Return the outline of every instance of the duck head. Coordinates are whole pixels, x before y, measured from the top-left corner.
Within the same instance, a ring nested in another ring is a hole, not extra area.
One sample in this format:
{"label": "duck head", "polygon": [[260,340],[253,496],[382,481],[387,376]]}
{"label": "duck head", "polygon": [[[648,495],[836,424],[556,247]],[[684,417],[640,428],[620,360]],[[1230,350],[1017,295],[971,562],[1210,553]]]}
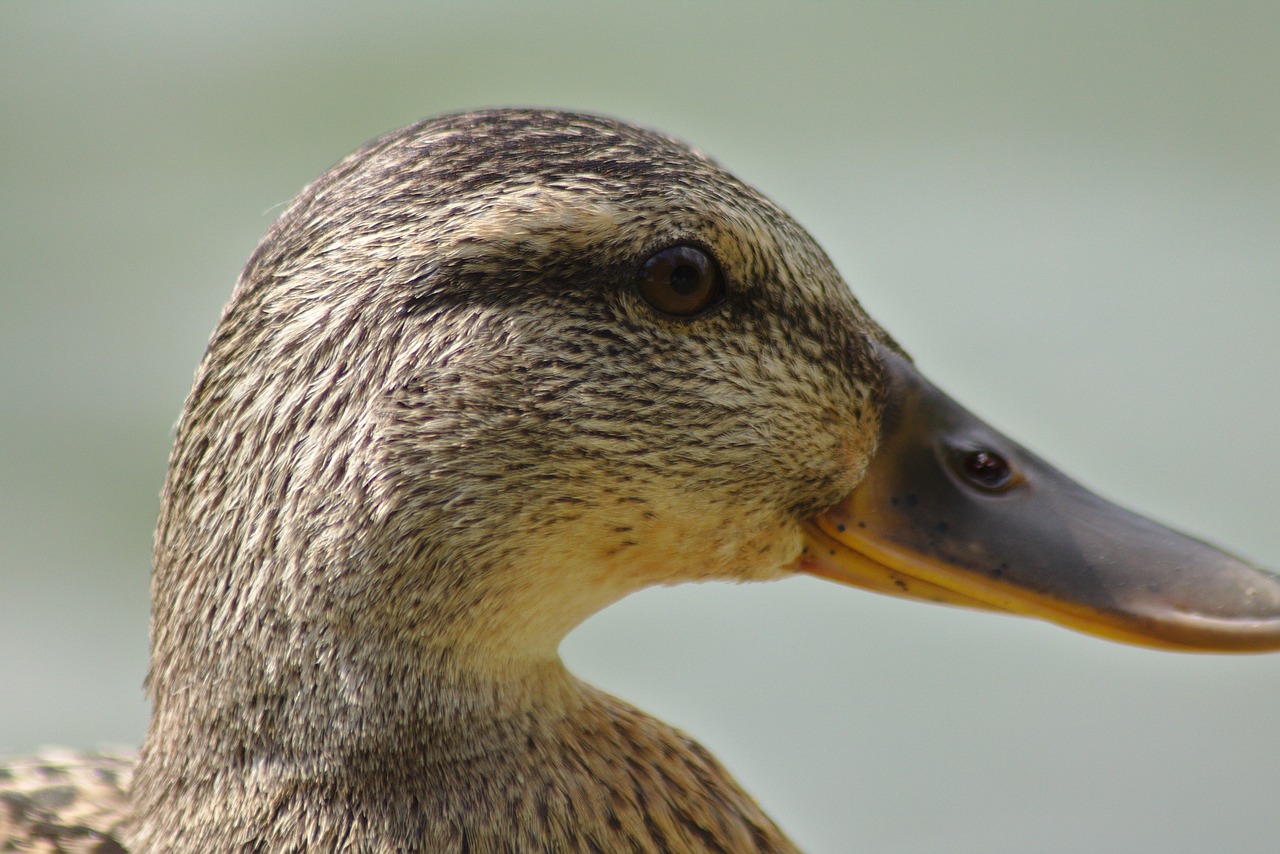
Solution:
{"label": "duck head", "polygon": [[374,648],[439,652],[472,672],[552,659],[561,637],[588,615],[640,587],[704,579],[763,580],[807,572],[897,595],[1033,615],[1115,639],[1180,649],[1280,649],[1280,582],[1277,577],[1098,499],[968,413],[921,377],[903,351],[862,310],[823,251],[785,212],[704,156],[661,134],[602,118],[546,111],[504,110],[435,118],[379,139],[346,158],[302,193],[255,251],[216,330],[179,427],[157,540],[151,685],[157,716],[191,689],[193,671],[258,687],[306,660],[341,673]]}

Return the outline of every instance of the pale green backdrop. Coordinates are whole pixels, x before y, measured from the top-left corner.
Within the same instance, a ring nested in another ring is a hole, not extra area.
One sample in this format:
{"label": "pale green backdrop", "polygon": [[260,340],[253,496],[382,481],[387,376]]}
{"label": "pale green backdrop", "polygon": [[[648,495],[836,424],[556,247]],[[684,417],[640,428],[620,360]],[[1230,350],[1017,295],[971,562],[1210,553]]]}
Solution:
{"label": "pale green backdrop", "polygon": [[[136,5],[0,3],[0,754],[51,744],[136,743],[143,730],[149,540],[171,429],[201,351],[242,262],[283,205],[309,180],[365,139],[434,112],[495,104],[561,105],[625,116],[687,138],[778,199],[824,243],[864,303],[955,396],[1102,492],[1279,567],[1280,394],[1280,3],[877,3],[819,4],[564,3]],[[1037,623],[900,602],[805,579],[756,588],[702,587],[646,592],[592,619],[563,648],[576,671],[689,730],[715,750],[792,835],[812,852],[1274,852],[1280,848],[1280,657],[1181,657],[1116,646]]]}

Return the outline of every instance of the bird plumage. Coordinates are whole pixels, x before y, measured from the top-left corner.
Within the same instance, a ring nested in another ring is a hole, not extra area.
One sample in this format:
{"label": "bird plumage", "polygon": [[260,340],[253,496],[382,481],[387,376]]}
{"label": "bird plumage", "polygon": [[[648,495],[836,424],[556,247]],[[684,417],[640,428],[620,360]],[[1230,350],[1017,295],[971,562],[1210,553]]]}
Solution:
{"label": "bird plumage", "polygon": [[[784,211],[701,154],[664,135],[605,118],[542,110],[500,110],[436,117],[382,137],[344,159],[302,192],[254,251],[214,332],[178,425],[157,528],[152,585],[151,723],[136,766],[121,758],[93,760],[75,772],[94,792],[59,795],[35,765],[0,783],[10,810],[10,849],[32,850],[59,825],[57,803],[101,804],[82,836],[103,852],[308,851],[784,852],[795,847],[707,751],[681,732],[575,679],[556,654],[561,638],[590,614],[643,586],[711,579],[770,580],[802,569],[892,592],[1010,608],[1002,573],[973,566],[953,591],[936,572],[908,584],[901,555],[832,564],[849,515],[818,533],[811,520],[848,496],[869,469],[879,438],[915,410],[886,406],[891,391],[934,402],[894,343],[861,309],[822,250]],[[688,302],[690,274],[671,261],[653,293],[648,261],[673,248],[715,281],[706,302]],[[1250,619],[1269,614],[1280,590],[1257,587],[1252,568],[1234,565],[1220,590],[1246,590]],[[982,450],[984,491],[1001,456]],[[964,468],[933,479],[966,489]]]}
{"label": "bird plumage", "polygon": [[[383,138],[348,157],[301,194],[252,256],[215,333],[180,422],[157,535],[153,596],[152,723],[137,772],[132,843],[140,851],[265,846],[273,851],[354,843],[372,850],[497,850],[516,843],[551,850],[788,850],[789,842],[703,749],[659,722],[574,680],[555,656],[560,637],[589,614],[640,586],[700,578],[769,579],[800,553],[799,521],[847,492],[874,436],[874,422],[848,416],[874,407],[876,375],[869,348],[879,331],[861,312],[823,253],[783,212],[712,163],[671,138],[597,117],[538,111],[494,111],[433,119]],[[634,294],[635,270],[655,251],[673,243],[696,244],[714,255],[732,289],[724,309],[693,323],[659,316]]]}

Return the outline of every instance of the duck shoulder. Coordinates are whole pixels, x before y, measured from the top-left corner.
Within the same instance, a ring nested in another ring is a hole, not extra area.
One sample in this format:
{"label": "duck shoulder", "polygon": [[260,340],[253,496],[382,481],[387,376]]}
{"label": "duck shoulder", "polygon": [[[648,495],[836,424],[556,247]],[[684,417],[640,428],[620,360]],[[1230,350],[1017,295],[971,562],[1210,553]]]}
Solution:
{"label": "duck shoulder", "polygon": [[135,761],[132,755],[108,753],[81,754],[49,750],[36,756],[10,760],[0,765],[0,840],[4,851],[58,854],[123,854],[122,829],[128,814],[128,789]]}
{"label": "duck shoulder", "polygon": [[256,778],[264,796],[239,798],[215,781],[163,809],[149,809],[145,795],[135,803],[143,819],[132,850],[201,851],[216,850],[298,852],[315,850],[455,854],[486,852],[634,852],[638,854],[794,854],[798,849],[709,752],[686,734],[616,698],[583,684],[584,704],[577,712],[554,721],[544,720],[527,730],[492,725],[484,731],[482,751],[440,762],[413,751],[390,756],[382,750],[329,772],[281,767],[277,776]]}
{"label": "duck shoulder", "polygon": [[[679,730],[614,697],[584,686],[594,697],[590,714],[575,716],[558,742],[558,756],[542,759],[547,772],[535,792],[525,793],[525,809],[542,818],[518,823],[525,833],[532,829],[536,835],[526,840],[531,850],[579,851],[694,852],[750,852],[777,854],[798,850],[706,748]],[[472,827],[483,843],[507,840],[483,838],[494,828],[483,823]]]}

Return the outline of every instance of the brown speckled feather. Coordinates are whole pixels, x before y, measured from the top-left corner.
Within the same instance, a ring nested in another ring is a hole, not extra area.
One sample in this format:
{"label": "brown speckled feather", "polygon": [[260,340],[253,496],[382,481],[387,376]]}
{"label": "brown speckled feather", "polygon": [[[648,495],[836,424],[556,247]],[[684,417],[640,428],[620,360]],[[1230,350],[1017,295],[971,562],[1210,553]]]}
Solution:
{"label": "brown speckled feather", "polygon": [[0,764],[0,851],[39,854],[123,854],[122,829],[128,814],[127,790],[132,776],[134,757],[114,754],[78,754],[48,751],[37,756]]}

